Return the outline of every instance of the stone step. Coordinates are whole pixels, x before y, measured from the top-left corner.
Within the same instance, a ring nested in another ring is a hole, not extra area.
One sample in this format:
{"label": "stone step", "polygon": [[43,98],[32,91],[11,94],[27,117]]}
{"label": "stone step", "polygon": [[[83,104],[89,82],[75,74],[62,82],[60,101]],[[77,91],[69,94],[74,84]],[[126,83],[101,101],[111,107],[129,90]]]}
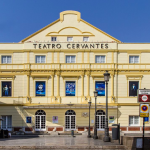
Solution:
{"label": "stone step", "polygon": [[126,150],[124,146],[122,145],[109,145],[105,146],[107,145],[101,146],[72,146],[74,145],[70,146],[66,146],[62,145],[63,146],[0,146],[0,149],[5,149],[9,150],[16,149],[23,149],[21,150],[27,149],[25,150],[30,149],[30,150],[35,149],[42,149],[47,150],[49,149],[58,150],[62,149],[60,150],[65,150],[69,149],[70,150],[70,149],[75,150],[82,150],[80,149],[88,150],[92,150],[90,149],[97,150],[112,150],[110,149],[115,150]]}

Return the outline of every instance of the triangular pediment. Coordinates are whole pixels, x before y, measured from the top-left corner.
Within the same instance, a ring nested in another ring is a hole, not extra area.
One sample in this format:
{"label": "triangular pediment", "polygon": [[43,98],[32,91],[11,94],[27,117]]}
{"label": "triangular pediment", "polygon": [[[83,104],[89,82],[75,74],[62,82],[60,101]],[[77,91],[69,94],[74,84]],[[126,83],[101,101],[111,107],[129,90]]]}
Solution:
{"label": "triangular pediment", "polygon": [[99,29],[87,22],[82,19],[81,20],[81,16],[80,12],[74,11],[65,11],[60,13],[60,18],[52,23],[50,24],[38,31],[33,34],[22,40],[22,42],[49,42],[51,41],[51,37],[58,37],[57,40],[59,42],[66,42],[67,38],[65,38],[69,36],[75,37],[74,40],[74,42],[82,42],[84,36],[85,37],[90,37],[90,41],[88,42],[116,42],[120,43],[120,41],[113,37],[103,31]]}

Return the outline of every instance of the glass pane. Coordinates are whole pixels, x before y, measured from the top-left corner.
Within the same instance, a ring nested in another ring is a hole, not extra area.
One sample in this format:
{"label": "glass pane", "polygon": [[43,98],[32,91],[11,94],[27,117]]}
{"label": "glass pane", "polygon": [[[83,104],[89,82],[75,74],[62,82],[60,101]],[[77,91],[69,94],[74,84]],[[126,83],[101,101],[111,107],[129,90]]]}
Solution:
{"label": "glass pane", "polygon": [[7,63],[11,63],[11,56],[7,56]]}
{"label": "glass pane", "polygon": [[105,56],[101,56],[101,63],[105,63]]}
{"label": "glass pane", "polygon": [[70,63],[70,56],[66,56],[66,63]]}
{"label": "glass pane", "polygon": [[100,63],[100,56],[96,56],[96,63]]}
{"label": "glass pane", "polygon": [[71,56],[71,63],[75,63],[75,56]]}
{"label": "glass pane", "polygon": [[73,41],[73,37],[67,37],[67,41]]}
{"label": "glass pane", "polygon": [[2,128],[5,129],[6,127],[6,116],[2,116],[3,121],[2,122]]}
{"label": "glass pane", "polygon": [[58,39],[56,37],[52,37],[51,40],[52,41],[56,41]]}
{"label": "glass pane", "polygon": [[83,41],[88,41],[89,39],[89,37],[83,37]]}
{"label": "glass pane", "polygon": [[36,63],[40,63],[40,58],[41,60],[40,56],[36,56]]}
{"label": "glass pane", "polygon": [[139,116],[134,116],[134,124],[137,125],[139,124]]}
{"label": "glass pane", "polygon": [[135,57],[131,56],[129,58],[129,63],[134,63],[134,58]]}
{"label": "glass pane", "polygon": [[11,128],[12,126],[12,116],[7,116],[7,128]]}
{"label": "glass pane", "polygon": [[6,56],[2,56],[2,63],[6,63]]}
{"label": "glass pane", "polygon": [[129,116],[129,125],[133,125],[133,116]]}
{"label": "glass pane", "polygon": [[45,63],[45,56],[41,56],[41,63]]}
{"label": "glass pane", "polygon": [[139,56],[135,56],[134,59],[134,63],[139,63]]}

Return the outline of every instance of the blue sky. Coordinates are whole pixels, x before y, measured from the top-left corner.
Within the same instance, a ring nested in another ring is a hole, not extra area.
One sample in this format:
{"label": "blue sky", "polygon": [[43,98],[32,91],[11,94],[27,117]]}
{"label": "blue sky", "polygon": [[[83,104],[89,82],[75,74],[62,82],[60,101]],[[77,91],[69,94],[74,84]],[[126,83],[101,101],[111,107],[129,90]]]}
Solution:
{"label": "blue sky", "polygon": [[131,42],[146,43],[146,42],[150,43],[150,0],[0,0],[0,42],[18,42],[35,32],[59,18],[59,13],[66,10],[75,10],[81,12],[81,18],[123,42]]}

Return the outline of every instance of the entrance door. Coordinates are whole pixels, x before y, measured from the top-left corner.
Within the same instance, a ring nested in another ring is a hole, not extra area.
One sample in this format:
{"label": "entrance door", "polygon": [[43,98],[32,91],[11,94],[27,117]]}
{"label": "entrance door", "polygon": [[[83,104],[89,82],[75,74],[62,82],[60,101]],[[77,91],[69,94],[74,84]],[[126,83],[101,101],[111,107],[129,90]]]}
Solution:
{"label": "entrance door", "polygon": [[76,115],[74,111],[72,110],[68,110],[65,114],[65,130],[70,131],[71,130],[75,130],[76,128],[76,124],[75,119],[76,121]]}
{"label": "entrance door", "polygon": [[45,111],[41,110],[38,110],[35,114],[35,131],[46,131],[46,123],[45,125],[46,119],[46,115]]}
{"label": "entrance door", "polygon": [[104,130],[105,126],[105,112],[102,110],[97,110],[96,115],[96,124],[97,130]]}

